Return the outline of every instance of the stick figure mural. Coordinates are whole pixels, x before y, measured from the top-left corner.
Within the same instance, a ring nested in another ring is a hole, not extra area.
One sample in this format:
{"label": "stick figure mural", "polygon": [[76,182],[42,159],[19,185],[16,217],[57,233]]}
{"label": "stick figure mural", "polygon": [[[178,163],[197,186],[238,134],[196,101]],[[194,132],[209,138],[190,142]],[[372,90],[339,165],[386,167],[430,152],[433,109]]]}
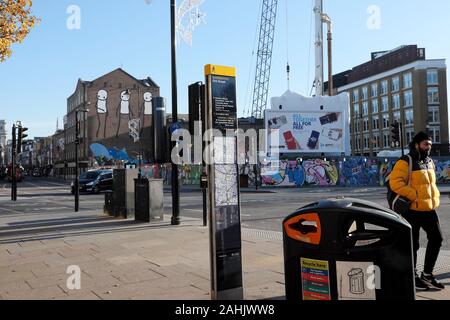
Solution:
{"label": "stick figure mural", "polygon": [[140,110],[139,118],[143,117],[142,118],[141,123],[142,123],[141,130],[141,135],[145,125],[145,116],[152,115],[152,93],[148,92],[145,92],[143,96],[144,102]]}
{"label": "stick figure mural", "polygon": [[101,115],[103,114],[105,115],[103,123],[104,123],[104,136],[102,137],[106,137],[106,126],[108,115],[107,102],[108,94],[106,90],[99,90],[97,96],[97,102],[96,106],[98,122],[98,127],[96,136],[98,139],[101,126]]}
{"label": "stick figure mural", "polygon": [[121,92],[121,101],[117,108],[116,113],[119,121],[118,122],[116,137],[120,136],[119,135],[121,120],[123,116],[128,116],[128,120],[132,120],[132,112],[130,108],[130,99],[131,95],[129,90],[127,90]]}

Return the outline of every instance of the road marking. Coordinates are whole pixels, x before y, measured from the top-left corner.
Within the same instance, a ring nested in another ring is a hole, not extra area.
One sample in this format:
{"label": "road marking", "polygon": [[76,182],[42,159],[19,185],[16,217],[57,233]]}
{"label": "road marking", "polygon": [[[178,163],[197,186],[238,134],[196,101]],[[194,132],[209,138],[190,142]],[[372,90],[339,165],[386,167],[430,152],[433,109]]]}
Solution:
{"label": "road marking", "polygon": [[18,214],[22,214],[23,212],[16,211],[8,208],[7,208],[4,207],[0,209],[4,210],[9,211],[9,212]]}

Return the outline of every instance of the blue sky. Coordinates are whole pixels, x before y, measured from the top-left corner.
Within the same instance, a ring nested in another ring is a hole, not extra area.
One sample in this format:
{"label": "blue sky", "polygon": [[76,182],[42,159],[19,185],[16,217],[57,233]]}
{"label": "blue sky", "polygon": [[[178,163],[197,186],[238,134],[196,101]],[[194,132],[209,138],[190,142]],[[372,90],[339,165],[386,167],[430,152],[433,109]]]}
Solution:
{"label": "blue sky", "polygon": [[[29,137],[46,136],[54,133],[58,116],[61,124],[66,108],[66,98],[73,93],[78,78],[92,80],[114,69],[121,67],[138,78],[152,77],[161,87],[161,94],[167,98],[170,110],[170,0],[69,0],[34,0],[33,12],[43,20],[22,44],[13,46],[13,55],[6,63],[0,63],[0,119],[6,119],[10,125],[12,121],[21,120],[30,128]],[[324,0],[324,9],[334,21],[334,72],[340,72],[369,60],[370,52],[394,48],[404,44],[416,44],[427,49],[427,59],[450,58],[450,41],[448,41],[450,2],[446,0]],[[243,115],[250,106],[256,56],[251,54],[256,48],[255,38],[257,30],[261,0],[205,0],[200,10],[206,14],[205,22],[194,31],[192,47],[180,41],[178,48],[178,71],[179,113],[187,113],[187,86],[191,83],[203,80],[203,66],[209,63],[236,66],[238,73],[238,114]],[[279,4],[269,96],[281,95],[287,88],[285,69],[288,53],[291,66],[291,89],[309,96],[313,79],[314,50],[311,24],[313,0],[279,0]],[[77,5],[81,10],[81,30],[70,30],[65,26],[69,15],[66,11],[70,5]],[[371,29],[367,27],[368,14],[367,9],[372,5],[379,6],[381,14],[380,29]]]}

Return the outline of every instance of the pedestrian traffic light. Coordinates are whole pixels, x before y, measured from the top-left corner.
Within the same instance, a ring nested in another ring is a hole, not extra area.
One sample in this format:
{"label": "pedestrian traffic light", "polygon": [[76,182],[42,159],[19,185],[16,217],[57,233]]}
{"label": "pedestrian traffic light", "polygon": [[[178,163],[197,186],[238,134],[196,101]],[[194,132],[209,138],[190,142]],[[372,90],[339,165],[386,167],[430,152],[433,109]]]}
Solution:
{"label": "pedestrian traffic light", "polygon": [[400,126],[399,122],[396,121],[391,127],[392,127],[391,134],[392,132],[392,141],[395,142],[399,142],[400,140]]}
{"label": "pedestrian traffic light", "polygon": [[24,133],[29,130],[27,129],[29,128],[20,127],[19,125],[18,132],[17,150],[17,154],[20,154],[22,151],[22,145],[25,140],[28,136],[28,135]]}

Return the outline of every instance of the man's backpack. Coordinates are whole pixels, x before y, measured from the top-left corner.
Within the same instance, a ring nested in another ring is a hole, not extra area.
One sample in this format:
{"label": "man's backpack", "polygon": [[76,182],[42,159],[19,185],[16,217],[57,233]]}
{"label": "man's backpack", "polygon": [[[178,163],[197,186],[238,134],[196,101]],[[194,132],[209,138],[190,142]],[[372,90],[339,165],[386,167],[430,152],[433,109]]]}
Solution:
{"label": "man's backpack", "polygon": [[[399,195],[393,191],[390,186],[390,180],[392,172],[386,177],[387,195],[387,199],[390,209],[401,215],[407,213],[411,205],[412,201],[405,197]],[[409,171],[408,178],[408,186],[412,185],[411,184],[412,166],[412,157],[409,155],[407,155],[409,160],[408,173]]]}

